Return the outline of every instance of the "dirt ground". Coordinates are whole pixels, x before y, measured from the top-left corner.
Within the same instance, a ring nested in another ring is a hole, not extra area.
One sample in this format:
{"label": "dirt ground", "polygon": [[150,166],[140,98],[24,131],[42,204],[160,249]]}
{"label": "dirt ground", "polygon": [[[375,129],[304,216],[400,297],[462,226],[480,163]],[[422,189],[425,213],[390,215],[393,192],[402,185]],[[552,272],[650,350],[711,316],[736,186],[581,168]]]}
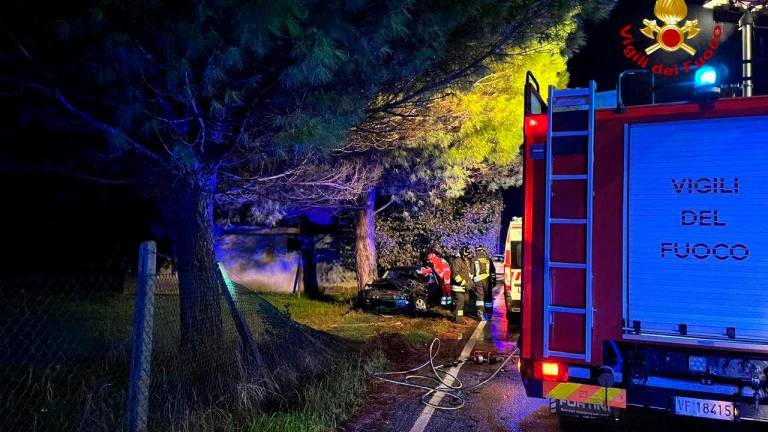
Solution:
{"label": "dirt ground", "polygon": [[[385,430],[399,430],[399,419],[393,417],[392,412],[393,407],[402,404],[417,404],[423,390],[398,386],[378,380],[372,379],[361,410],[356,418],[344,427],[338,429],[344,431],[365,431],[372,427]],[[398,334],[388,333],[371,339],[366,345],[366,349],[382,349],[390,362],[386,371],[405,371],[420,365],[428,360],[430,343],[411,344]],[[446,331],[433,335],[441,340],[439,353],[436,359],[437,364],[448,362],[458,358],[465,343],[478,321],[466,318],[463,324],[450,323]]]}

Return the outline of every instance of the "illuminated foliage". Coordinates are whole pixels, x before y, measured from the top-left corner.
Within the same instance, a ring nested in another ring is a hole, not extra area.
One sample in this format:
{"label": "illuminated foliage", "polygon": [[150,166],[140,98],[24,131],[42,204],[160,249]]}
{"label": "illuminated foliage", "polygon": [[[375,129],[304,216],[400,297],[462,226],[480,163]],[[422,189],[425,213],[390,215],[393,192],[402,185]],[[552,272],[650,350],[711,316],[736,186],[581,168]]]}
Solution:
{"label": "illuminated foliage", "polygon": [[[495,250],[498,240],[502,207],[500,188],[520,185],[522,170],[519,153],[523,138],[524,90],[527,71],[533,72],[540,85],[545,99],[548,86],[566,87],[568,83],[567,54],[580,43],[578,22],[574,18],[579,9],[575,9],[560,24],[548,30],[538,38],[508,51],[501,59],[489,62],[484,75],[470,86],[448,88],[441,98],[432,103],[421,121],[414,124],[409,146],[389,153],[389,180],[397,179],[394,193],[398,194],[400,205],[381,213],[377,227],[380,263],[385,266],[414,264],[422,252],[435,247],[448,254],[455,253],[462,244],[483,244],[490,250]],[[604,16],[609,4],[598,10],[598,17]]]}
{"label": "illuminated foliage", "polygon": [[534,47],[524,54],[511,56],[508,60],[492,64],[489,69],[491,73],[476,83],[471,91],[458,97],[457,106],[467,116],[457,135],[456,143],[448,152],[449,158],[457,161],[462,160],[474,166],[487,161],[499,168],[514,162],[523,139],[523,90],[525,82],[526,71],[532,71],[544,88],[551,84],[561,87],[567,85],[566,59],[561,53],[561,47],[551,46]]}
{"label": "illuminated foliage", "polygon": [[382,165],[384,174],[379,185],[382,194],[395,196],[398,202],[424,201],[436,204],[446,197],[459,197],[471,185],[481,185],[489,191],[519,185],[522,179],[519,149],[523,139],[524,86],[526,81],[526,72],[533,72],[541,86],[544,98],[548,85],[567,86],[568,78],[566,63],[568,54],[583,43],[581,28],[583,21],[605,17],[613,2],[594,1],[574,4],[556,19],[544,22],[534,20],[529,23],[535,36],[524,37],[503,51],[502,55],[494,56],[483,63],[482,72],[470,81],[459,81],[434,95],[429,102],[400,112],[405,117],[390,121],[389,130],[397,128],[398,134],[383,135],[381,140],[389,143],[387,150],[377,161]]}
{"label": "illuminated foliage", "polygon": [[502,202],[499,195],[479,195],[446,200],[437,205],[418,205],[391,212],[377,224],[376,231],[380,255],[379,264],[384,268],[420,264],[420,255],[433,249],[447,258],[456,254],[462,245],[483,245],[488,251],[496,251],[501,224],[500,217]]}
{"label": "illuminated foliage", "polygon": [[494,190],[500,187],[519,185],[521,180],[518,156],[523,139],[524,88],[527,70],[533,72],[540,84],[546,99],[546,88],[550,85],[561,87],[567,86],[568,78],[566,67],[566,40],[574,25],[563,25],[562,31],[556,33],[561,40],[544,43],[534,43],[509,52],[504,59],[488,64],[488,73],[464,91],[456,91],[434,105],[432,109],[435,114],[423,137],[425,146],[440,148],[444,157],[442,174],[448,196],[459,196],[471,182],[479,182]]}

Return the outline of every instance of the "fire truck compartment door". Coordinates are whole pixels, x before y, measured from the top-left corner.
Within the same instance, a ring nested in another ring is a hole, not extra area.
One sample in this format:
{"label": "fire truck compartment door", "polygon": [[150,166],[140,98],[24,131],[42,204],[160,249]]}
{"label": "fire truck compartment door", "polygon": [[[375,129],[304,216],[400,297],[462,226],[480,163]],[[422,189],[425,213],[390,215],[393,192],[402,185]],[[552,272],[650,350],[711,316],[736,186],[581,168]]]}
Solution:
{"label": "fire truck compartment door", "polygon": [[624,276],[624,312],[627,334],[654,335],[768,345],[768,116],[757,116],[630,125],[626,132],[625,153]]}

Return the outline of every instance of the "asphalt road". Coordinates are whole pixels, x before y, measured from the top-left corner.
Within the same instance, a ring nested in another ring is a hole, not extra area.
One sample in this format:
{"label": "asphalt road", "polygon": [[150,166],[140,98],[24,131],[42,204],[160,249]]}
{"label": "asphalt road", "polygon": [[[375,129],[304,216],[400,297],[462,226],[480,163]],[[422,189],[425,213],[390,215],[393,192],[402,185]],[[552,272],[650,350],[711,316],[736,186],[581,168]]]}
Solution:
{"label": "asphalt road", "polygon": [[[527,398],[515,362],[511,362],[499,375],[483,387],[466,395],[466,404],[462,409],[449,411],[436,409],[424,430],[428,432],[510,431],[563,432],[596,431],[711,432],[748,432],[768,430],[765,424],[745,423],[729,423],[681,418],[654,411],[630,411],[622,421],[582,422],[561,422],[556,415],[550,413],[548,400]],[[409,432],[425,407],[419,401],[420,391],[378,382],[375,387],[377,394],[376,406],[364,409],[362,416],[342,430],[360,432]],[[512,352],[518,335],[516,325],[507,322],[501,289],[496,289],[494,319],[486,325],[475,347],[476,350]],[[466,388],[481,381],[495,370],[495,365],[477,365],[467,361],[458,374]],[[466,336],[446,357],[457,357],[466,340]],[[414,359],[415,364],[425,359]]]}

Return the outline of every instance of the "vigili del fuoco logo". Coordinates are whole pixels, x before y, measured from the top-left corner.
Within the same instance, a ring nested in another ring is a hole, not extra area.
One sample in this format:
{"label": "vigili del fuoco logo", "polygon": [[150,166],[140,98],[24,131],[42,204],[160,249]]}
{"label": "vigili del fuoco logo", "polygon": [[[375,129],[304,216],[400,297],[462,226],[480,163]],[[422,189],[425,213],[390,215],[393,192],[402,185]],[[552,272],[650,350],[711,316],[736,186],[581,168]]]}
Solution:
{"label": "vigili del fuoco logo", "polygon": [[[677,76],[683,73],[688,74],[694,66],[700,67],[713,58],[719,45],[722,34],[722,28],[719,24],[715,26],[712,32],[710,41],[705,50],[700,53],[688,42],[700,36],[701,29],[697,19],[687,19],[688,13],[688,8],[684,0],[657,0],[654,7],[654,13],[657,19],[644,19],[640,34],[648,38],[636,41],[632,31],[632,24],[627,25],[620,30],[625,57],[643,69],[650,68],[654,74],[668,76]],[[688,54],[691,58],[680,63],[669,64],[664,62],[664,53],[672,53],[682,51]]]}

